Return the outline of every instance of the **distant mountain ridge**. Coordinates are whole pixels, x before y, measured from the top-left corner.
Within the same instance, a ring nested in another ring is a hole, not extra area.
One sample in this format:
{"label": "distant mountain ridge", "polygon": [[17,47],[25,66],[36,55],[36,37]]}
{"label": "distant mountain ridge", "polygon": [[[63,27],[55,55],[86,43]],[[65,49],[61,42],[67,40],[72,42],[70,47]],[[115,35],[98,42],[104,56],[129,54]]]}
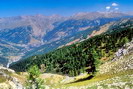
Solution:
{"label": "distant mountain ridge", "polygon": [[[6,43],[2,43],[0,40],[0,55],[13,61],[15,61],[20,59],[23,57],[28,57],[33,55],[45,53],[58,48],[59,47],[77,39],[79,39],[81,40],[87,37],[95,30],[97,30],[96,31],[100,29],[100,27],[111,22],[118,21],[122,19],[132,17],[131,15],[120,13],[113,12],[109,13],[93,12],[89,13],[79,13],[69,17],[64,17],[56,15],[50,16],[39,15],[31,16],[18,16],[14,17],[0,18],[0,38]],[[7,44],[8,42],[8,46]]]}
{"label": "distant mountain ridge", "polygon": [[38,15],[34,16],[19,16],[15,17],[3,18],[0,19],[0,29],[12,29],[20,27],[24,27],[31,26],[32,30],[32,36],[36,37],[37,38],[39,39],[37,40],[41,40],[41,36],[42,38],[44,34],[50,30],[52,30],[54,28],[53,23],[57,21],[61,21],[60,20],[62,17],[59,16],[58,18],[56,17],[55,19],[55,16],[49,16]]}
{"label": "distant mountain ridge", "polygon": [[78,19],[84,19],[82,18],[87,19],[93,20],[99,18],[113,18],[120,17],[129,16],[129,14],[118,12],[93,12],[91,13],[87,12],[89,13],[85,12],[81,12],[76,14],[72,16],[71,17],[71,18]]}

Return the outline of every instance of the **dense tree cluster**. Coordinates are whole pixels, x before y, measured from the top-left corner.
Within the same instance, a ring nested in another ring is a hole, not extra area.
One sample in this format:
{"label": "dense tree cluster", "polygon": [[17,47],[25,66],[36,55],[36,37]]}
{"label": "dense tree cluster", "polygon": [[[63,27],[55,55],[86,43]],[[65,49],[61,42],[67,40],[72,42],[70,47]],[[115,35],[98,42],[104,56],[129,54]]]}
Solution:
{"label": "dense tree cluster", "polygon": [[46,54],[42,55],[34,56],[27,59],[25,59],[11,65],[10,68],[14,69],[17,71],[25,71],[31,66],[36,65],[34,64],[38,65],[38,67],[43,64],[45,65],[47,73],[48,72],[53,72],[58,73],[67,74],[71,76],[75,76],[83,72],[87,72],[94,75],[100,62],[99,58],[100,59],[104,57],[109,57],[109,56],[114,54],[114,52],[115,52],[127,42],[127,40],[130,41],[133,37],[133,30],[131,27],[119,28],[120,27],[116,28],[114,29],[116,30],[110,31],[101,35],[95,36],[80,43],[78,43],[65,47],[61,48]]}

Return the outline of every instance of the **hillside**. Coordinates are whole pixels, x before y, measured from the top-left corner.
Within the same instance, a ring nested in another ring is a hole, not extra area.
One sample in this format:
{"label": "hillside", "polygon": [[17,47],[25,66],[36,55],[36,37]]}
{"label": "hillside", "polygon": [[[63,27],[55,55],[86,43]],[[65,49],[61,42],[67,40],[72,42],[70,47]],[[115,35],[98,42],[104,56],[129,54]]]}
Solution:
{"label": "hillside", "polygon": [[[129,43],[128,42],[127,47],[128,53],[125,54],[118,57],[114,56],[114,59],[116,60],[111,60],[106,62],[101,65],[100,64],[99,70],[94,78],[87,80],[89,79],[85,79],[87,75],[86,73],[84,74],[78,75],[80,76],[71,77],[64,75],[53,74],[49,73],[45,73],[40,75],[40,78],[45,80],[44,86],[45,84],[45,89],[50,89],[48,88],[57,89],[100,89],[115,89],[119,88],[124,89],[132,89],[133,87],[133,68],[132,64],[133,62],[133,41]],[[24,74],[19,74],[19,75],[14,73],[9,76],[13,76],[17,78],[20,82],[21,85],[25,81]],[[5,78],[1,78],[0,81],[1,88],[5,88],[10,87],[10,83],[9,84],[1,81],[1,80]],[[14,87],[13,89],[18,89]],[[8,73],[6,72],[5,72],[6,74]],[[21,89],[20,86],[19,89]],[[11,84],[13,85],[12,82]],[[1,68],[0,70],[1,72]],[[8,81],[10,82],[12,81]]]}
{"label": "hillside", "polygon": [[[58,86],[60,85],[55,85],[54,87],[61,89],[132,89],[133,87],[133,64],[132,66],[133,62],[133,41],[131,42],[130,43],[130,47],[129,45],[129,44],[128,44],[128,52],[126,55],[124,55],[117,57],[113,57],[117,59],[115,60],[111,60],[103,64],[99,67],[99,71],[95,77],[89,80],[84,80],[80,81],[67,84],[65,84],[61,87]],[[78,77],[73,78],[76,79]],[[68,79],[71,80],[72,78]],[[75,81],[74,79],[73,81]]]}

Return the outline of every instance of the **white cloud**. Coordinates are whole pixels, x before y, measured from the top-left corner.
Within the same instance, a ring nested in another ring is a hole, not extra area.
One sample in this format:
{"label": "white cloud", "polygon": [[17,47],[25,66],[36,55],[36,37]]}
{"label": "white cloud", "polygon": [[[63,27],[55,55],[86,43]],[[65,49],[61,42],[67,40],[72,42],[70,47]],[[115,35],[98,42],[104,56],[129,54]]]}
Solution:
{"label": "white cloud", "polygon": [[112,6],[118,6],[118,4],[116,3],[112,3]]}
{"label": "white cloud", "polygon": [[111,8],[112,7],[108,6],[107,5],[106,10],[110,10]]}
{"label": "white cloud", "polygon": [[115,8],[115,10],[119,10],[119,8]]}

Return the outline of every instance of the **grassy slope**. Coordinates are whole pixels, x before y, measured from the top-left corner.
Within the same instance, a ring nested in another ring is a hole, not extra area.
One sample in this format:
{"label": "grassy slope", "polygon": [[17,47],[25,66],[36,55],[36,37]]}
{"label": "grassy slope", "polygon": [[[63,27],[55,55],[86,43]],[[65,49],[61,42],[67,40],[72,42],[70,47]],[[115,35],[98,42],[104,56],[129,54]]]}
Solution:
{"label": "grassy slope", "polygon": [[[61,84],[61,85],[59,84],[55,86],[54,87],[54,88],[65,89],[112,89],[110,88],[115,89],[125,89],[127,88],[132,89],[133,87],[133,71],[132,67],[133,61],[133,53],[132,53],[128,55],[127,55],[122,59],[120,60],[119,58],[118,60],[113,62],[113,61],[106,62],[105,64],[101,65],[101,68],[100,66],[99,71],[97,75],[93,78],[92,79],[78,82],[66,84]],[[127,66],[131,65],[130,66],[130,67]],[[118,71],[119,70],[121,71]]]}

